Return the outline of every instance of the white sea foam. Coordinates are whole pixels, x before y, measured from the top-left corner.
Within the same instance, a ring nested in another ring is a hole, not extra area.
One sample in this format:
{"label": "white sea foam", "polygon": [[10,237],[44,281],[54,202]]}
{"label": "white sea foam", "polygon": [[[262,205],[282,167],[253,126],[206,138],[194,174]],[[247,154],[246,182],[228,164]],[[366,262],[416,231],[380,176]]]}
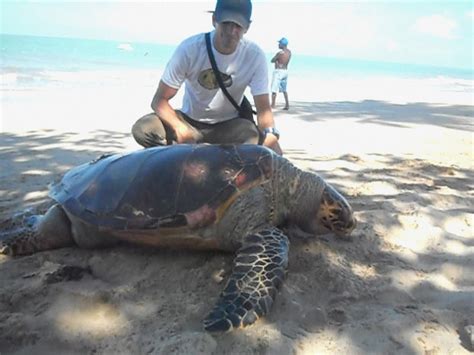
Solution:
{"label": "white sea foam", "polygon": [[132,45],[128,43],[122,43],[118,45],[117,48],[124,51],[133,51],[134,49]]}
{"label": "white sea foam", "polygon": [[[38,129],[48,127],[65,130],[86,131],[93,129],[112,129],[122,131],[129,131],[130,127],[137,118],[151,111],[150,104],[161,76],[162,71],[147,70],[86,70],[71,72],[62,71],[6,72],[0,74],[0,102],[2,109],[2,131],[15,131],[19,129]],[[342,78],[326,79],[292,77],[290,72],[288,89],[290,98],[290,104],[297,102],[327,103],[356,102],[371,100],[401,104],[412,103],[425,103],[445,105],[474,105],[474,86],[471,80],[444,77],[426,78],[399,78],[387,76],[369,77],[361,79],[351,78]],[[180,90],[172,102],[175,108],[181,107],[181,101],[184,90]],[[40,114],[42,118],[39,122],[33,118]],[[280,93],[276,103],[281,103],[282,98]]]}
{"label": "white sea foam", "polygon": [[15,72],[8,72],[0,73],[0,86],[2,90],[6,90],[27,89],[29,85],[42,84],[42,88],[37,89],[45,90],[56,87],[73,87],[84,86],[88,87],[121,86],[125,85],[130,86],[144,86],[157,85],[162,72],[159,70],[154,71],[149,69],[145,70],[136,69],[120,70],[91,70],[69,71],[47,70],[43,71],[25,72],[19,70]]}
{"label": "white sea foam", "polygon": [[[296,75],[292,76],[290,71],[288,86],[288,90],[291,100],[298,101],[318,102],[325,101],[343,101],[380,100],[399,103],[420,102],[474,105],[474,81],[472,80],[440,76],[429,78],[408,78],[389,76],[369,76],[365,78],[344,77],[324,78],[313,77],[305,78]],[[51,88],[83,88],[125,87],[135,90],[142,88],[156,88],[163,70],[139,69],[117,70],[111,70],[52,71],[41,71],[27,72],[21,71],[0,73],[0,86],[3,91],[11,91],[33,89],[47,90]]]}

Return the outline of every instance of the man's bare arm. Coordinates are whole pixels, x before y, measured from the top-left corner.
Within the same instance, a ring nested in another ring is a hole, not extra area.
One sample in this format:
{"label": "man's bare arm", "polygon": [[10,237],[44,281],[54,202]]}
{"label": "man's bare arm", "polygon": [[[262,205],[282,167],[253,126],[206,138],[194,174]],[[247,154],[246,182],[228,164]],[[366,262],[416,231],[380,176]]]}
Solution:
{"label": "man's bare arm", "polygon": [[282,52],[283,51],[279,51],[279,53],[278,51],[272,59],[271,58],[271,63],[273,63],[277,62],[277,61],[279,57]]}
{"label": "man's bare arm", "polygon": [[160,82],[158,88],[153,98],[151,105],[152,108],[158,117],[168,126],[172,128],[176,135],[176,139],[178,143],[196,143],[196,133],[191,126],[184,122],[177,116],[175,111],[169,102],[176,94],[178,90],[173,88],[161,81]]}
{"label": "man's bare arm", "polygon": [[[270,128],[275,127],[272,111],[270,105],[269,96],[267,93],[266,94],[254,96],[254,100],[257,112],[257,118],[258,126],[259,130],[263,132],[264,128]],[[282,151],[276,136],[272,134],[267,134],[263,143],[263,145],[275,151],[277,154],[282,155]]]}

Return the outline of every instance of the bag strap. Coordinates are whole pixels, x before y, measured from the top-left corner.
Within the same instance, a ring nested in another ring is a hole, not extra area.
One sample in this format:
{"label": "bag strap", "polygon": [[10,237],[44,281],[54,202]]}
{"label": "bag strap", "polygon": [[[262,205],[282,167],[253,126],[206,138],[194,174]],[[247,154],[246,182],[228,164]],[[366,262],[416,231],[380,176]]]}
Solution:
{"label": "bag strap", "polygon": [[[205,34],[206,46],[210,62],[216,78],[219,85],[222,91],[226,97],[236,109],[239,113],[240,115],[241,111],[241,108],[227,90],[223,82],[220,71],[218,70],[217,66],[212,50],[210,35],[210,32],[209,32]],[[253,113],[257,113],[255,112],[253,111]]]}

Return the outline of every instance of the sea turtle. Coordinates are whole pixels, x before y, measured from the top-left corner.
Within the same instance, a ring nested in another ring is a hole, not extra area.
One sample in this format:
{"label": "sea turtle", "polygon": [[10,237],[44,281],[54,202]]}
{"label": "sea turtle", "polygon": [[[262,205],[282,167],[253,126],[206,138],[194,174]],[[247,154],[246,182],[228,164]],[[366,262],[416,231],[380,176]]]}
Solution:
{"label": "sea turtle", "polygon": [[299,226],[301,230],[314,234],[321,228],[348,237],[356,224],[350,205],[335,189],[316,174],[300,170],[286,159],[261,146],[253,145],[175,145],[145,149],[127,154],[106,156],[72,169],[50,190],[50,196],[58,203],[51,207],[31,233],[13,236],[4,241],[0,251],[10,255],[30,254],[39,251],[75,245],[87,248],[109,246],[121,241],[148,245],[236,251],[232,273],[214,308],[204,320],[204,328],[209,331],[226,331],[251,324],[270,310],[278,288],[284,279],[288,263],[289,240],[280,227],[292,224]]}

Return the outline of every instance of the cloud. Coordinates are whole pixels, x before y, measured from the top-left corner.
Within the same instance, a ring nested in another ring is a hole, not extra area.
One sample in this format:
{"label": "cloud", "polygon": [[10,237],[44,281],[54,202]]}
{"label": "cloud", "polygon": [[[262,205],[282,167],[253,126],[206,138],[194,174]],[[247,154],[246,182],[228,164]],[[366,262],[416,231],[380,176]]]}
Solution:
{"label": "cloud", "polygon": [[393,40],[388,40],[386,44],[385,45],[386,49],[390,52],[396,52],[400,50],[400,46],[399,43]]}
{"label": "cloud", "polygon": [[[372,45],[377,34],[377,30],[370,13],[365,13],[357,6],[351,3],[337,3],[327,2],[323,3],[297,2],[280,2],[276,5],[272,2],[256,2],[253,11],[253,23],[246,37],[257,42],[265,51],[272,52],[277,49],[276,41],[283,36],[289,39],[291,49],[300,54],[331,56],[346,56],[351,52],[358,56],[363,53]],[[283,25],[273,27],[274,23]]]}
{"label": "cloud", "polygon": [[422,33],[445,39],[454,39],[455,37],[454,31],[457,27],[457,23],[453,20],[449,18],[442,15],[433,15],[429,16],[425,16],[418,19],[415,23],[414,28],[418,31]]}

